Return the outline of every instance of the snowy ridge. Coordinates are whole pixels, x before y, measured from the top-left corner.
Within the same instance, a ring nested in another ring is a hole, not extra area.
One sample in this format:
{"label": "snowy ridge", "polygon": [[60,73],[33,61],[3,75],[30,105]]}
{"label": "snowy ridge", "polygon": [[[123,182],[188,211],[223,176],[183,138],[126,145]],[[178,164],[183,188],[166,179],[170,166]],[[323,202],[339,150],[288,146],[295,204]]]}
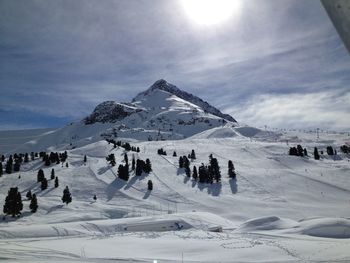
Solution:
{"label": "snowy ridge", "polygon": [[145,91],[138,94],[132,101],[133,102],[139,101],[143,99],[144,96],[148,96],[151,92],[158,89],[158,90],[162,90],[170,93],[182,99],[192,103],[198,106],[204,110],[205,111],[214,115],[222,118],[231,122],[236,122],[236,120],[231,116],[227,114],[224,114],[216,108],[212,106],[198,97],[179,89],[176,86],[169,83],[165,80],[163,79],[159,79],[161,80],[156,81],[150,88]]}

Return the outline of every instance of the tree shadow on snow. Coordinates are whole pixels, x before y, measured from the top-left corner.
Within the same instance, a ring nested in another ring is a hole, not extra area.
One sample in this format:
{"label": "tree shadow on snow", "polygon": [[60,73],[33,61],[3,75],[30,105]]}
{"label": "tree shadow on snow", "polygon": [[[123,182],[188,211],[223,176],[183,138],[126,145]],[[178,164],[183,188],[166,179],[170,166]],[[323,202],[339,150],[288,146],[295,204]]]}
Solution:
{"label": "tree shadow on snow", "polygon": [[186,184],[190,179],[191,178],[186,175],[184,178],[183,182]]}
{"label": "tree shadow on snow", "polygon": [[177,175],[179,175],[185,173],[185,169],[183,168],[178,168],[177,171]]}
{"label": "tree shadow on snow", "polygon": [[229,181],[232,193],[235,194],[237,193],[237,190],[238,188],[236,179],[230,179]]}
{"label": "tree shadow on snow", "polygon": [[146,199],[150,196],[151,192],[152,191],[148,190],[147,191],[143,197],[143,199]]}
{"label": "tree shadow on snow", "polygon": [[124,188],[126,190],[130,188],[136,181],[140,181],[144,179],[144,178],[148,175],[144,173],[143,172],[141,176],[137,176],[135,175],[129,180]]}
{"label": "tree shadow on snow", "polygon": [[[3,215],[2,217],[2,221],[9,222],[16,221],[22,218],[27,217],[32,215],[33,213],[29,211],[24,211],[26,212],[21,213],[19,217],[18,216],[12,217],[12,215]],[[1,224],[1,220],[0,222]]]}
{"label": "tree shadow on snow", "polygon": [[213,196],[219,196],[221,192],[222,186],[222,185],[219,181],[219,183],[208,184],[204,183],[198,183],[198,187],[202,192],[205,188],[207,189],[207,193],[212,195]]}
{"label": "tree shadow on snow", "polygon": [[116,192],[117,192],[126,185],[126,181],[122,180],[118,178],[117,178],[110,184],[109,184],[106,190],[107,197],[107,201],[109,201],[115,196]]}
{"label": "tree shadow on snow", "polygon": [[103,174],[111,168],[110,166],[105,166],[107,167],[102,167],[98,169],[98,173],[99,175]]}
{"label": "tree shadow on snow", "polygon": [[61,205],[57,205],[52,207],[48,210],[46,214],[48,214],[56,210],[61,209],[66,205],[63,204],[59,204]]}
{"label": "tree shadow on snow", "polygon": [[196,180],[192,180],[192,186],[191,184],[192,188],[194,188],[197,182]]}

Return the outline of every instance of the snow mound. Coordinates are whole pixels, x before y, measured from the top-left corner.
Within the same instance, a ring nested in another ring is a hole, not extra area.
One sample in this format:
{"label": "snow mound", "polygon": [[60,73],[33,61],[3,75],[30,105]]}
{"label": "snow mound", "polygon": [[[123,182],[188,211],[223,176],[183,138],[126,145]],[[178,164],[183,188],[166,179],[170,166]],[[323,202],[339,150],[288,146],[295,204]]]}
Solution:
{"label": "snow mound", "polygon": [[31,225],[23,226],[11,226],[0,230],[0,239],[9,238],[34,238],[70,236],[101,235],[113,235],[122,232],[155,232],[178,231],[192,229],[198,229],[206,231],[216,231],[225,227],[231,227],[231,222],[219,216],[210,213],[200,212],[191,212],[189,213],[184,213],[163,215],[142,217],[127,218],[100,220],[83,221],[63,223]]}
{"label": "snow mound", "polygon": [[297,222],[294,221],[289,219],[282,219],[276,216],[269,216],[267,217],[263,217],[249,220],[242,224],[237,230],[240,231],[249,231],[266,230],[270,230],[285,229],[293,227],[297,225]]}
{"label": "snow mound", "polygon": [[318,219],[313,219],[301,222],[300,227],[301,231],[300,232],[301,234],[313,236],[317,237],[332,238],[350,238],[350,219],[334,218],[320,218]]}
{"label": "snow mound", "polygon": [[260,133],[261,131],[262,133],[262,130],[252,127],[247,126],[245,127],[239,127],[235,129],[237,132],[243,136],[248,137],[253,137]]}

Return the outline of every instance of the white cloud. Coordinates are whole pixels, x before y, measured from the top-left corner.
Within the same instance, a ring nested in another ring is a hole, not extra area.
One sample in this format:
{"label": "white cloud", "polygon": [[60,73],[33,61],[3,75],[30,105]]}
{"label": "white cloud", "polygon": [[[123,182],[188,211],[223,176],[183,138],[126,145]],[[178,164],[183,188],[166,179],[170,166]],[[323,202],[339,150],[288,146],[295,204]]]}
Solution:
{"label": "white cloud", "polygon": [[323,92],[302,94],[267,94],[254,97],[244,104],[232,108],[228,108],[224,111],[229,113],[243,123],[260,127],[266,125],[271,127],[288,128],[299,128],[303,129],[320,127],[319,128],[335,130],[350,130],[350,91],[327,91]]}

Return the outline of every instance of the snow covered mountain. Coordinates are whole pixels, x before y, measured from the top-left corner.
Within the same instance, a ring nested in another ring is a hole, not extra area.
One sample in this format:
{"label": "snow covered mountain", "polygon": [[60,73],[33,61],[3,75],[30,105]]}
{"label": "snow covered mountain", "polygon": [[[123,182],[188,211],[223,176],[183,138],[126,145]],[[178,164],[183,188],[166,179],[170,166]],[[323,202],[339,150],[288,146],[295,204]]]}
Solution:
{"label": "snow covered mountain", "polygon": [[208,103],[204,101],[198,97],[184,91],[169,83],[165,80],[161,79],[157,81],[147,90],[138,94],[132,101],[134,102],[142,100],[146,97],[153,93],[153,92],[157,90],[161,90],[172,94],[199,107],[205,111],[203,112],[207,112],[211,114],[222,118],[231,122],[236,122],[236,120],[231,116],[227,114],[224,114],[219,110]]}
{"label": "snow covered mountain", "polygon": [[[47,149],[53,146],[62,149],[70,149],[74,147],[78,147],[107,138],[115,137],[139,140],[175,140],[187,138],[211,129],[223,127],[226,129],[234,129],[239,126],[235,119],[231,116],[223,113],[219,110],[201,99],[180,89],[164,80],[158,80],[150,87],[145,91],[139,94],[129,103],[121,103],[114,101],[105,101],[98,105],[89,116],[80,121],[72,123],[62,128],[49,132],[37,137],[23,145],[19,145],[17,149],[12,149],[12,152],[24,152],[30,149],[38,151]],[[236,135],[235,131],[231,132]]]}
{"label": "snow covered mountain", "polygon": [[177,139],[185,138],[209,129],[227,124],[233,126],[238,125],[236,121],[231,115],[224,114],[217,109],[201,99],[180,89],[162,79],[155,82],[150,88],[136,96],[131,103],[119,103],[112,101],[107,101],[100,104],[96,107],[92,114],[87,117],[83,120],[86,125],[98,123],[115,123],[113,132],[124,133],[133,133],[132,138],[136,138],[154,140]]}

